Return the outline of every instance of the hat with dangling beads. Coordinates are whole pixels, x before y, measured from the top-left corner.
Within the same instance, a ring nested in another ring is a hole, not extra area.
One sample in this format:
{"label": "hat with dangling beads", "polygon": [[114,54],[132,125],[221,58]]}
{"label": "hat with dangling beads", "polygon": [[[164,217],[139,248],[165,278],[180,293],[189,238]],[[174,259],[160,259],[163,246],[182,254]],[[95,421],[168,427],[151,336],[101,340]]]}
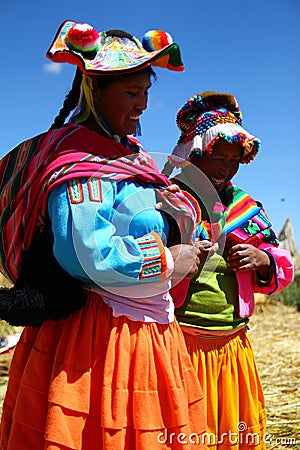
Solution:
{"label": "hat with dangling beads", "polygon": [[179,110],[176,117],[176,122],[181,133],[176,145],[173,150],[172,154],[168,156],[168,161],[172,166],[179,167],[184,167],[193,156],[197,155],[201,156],[211,153],[213,145],[218,139],[222,138],[230,142],[239,141],[244,150],[241,163],[248,163],[253,160],[258,152],[261,145],[260,139],[252,135],[242,127],[242,113],[235,97],[231,94],[206,91],[190,98],[186,102]]}

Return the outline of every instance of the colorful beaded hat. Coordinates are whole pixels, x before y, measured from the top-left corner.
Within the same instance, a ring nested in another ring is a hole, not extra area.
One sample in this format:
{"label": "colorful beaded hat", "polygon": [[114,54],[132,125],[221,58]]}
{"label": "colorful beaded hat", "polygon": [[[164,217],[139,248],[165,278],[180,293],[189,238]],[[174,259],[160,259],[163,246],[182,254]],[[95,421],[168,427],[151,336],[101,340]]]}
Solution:
{"label": "colorful beaded hat", "polygon": [[189,99],[177,113],[176,122],[181,132],[181,135],[172,153],[168,158],[169,163],[176,167],[182,167],[196,154],[200,156],[212,153],[212,147],[217,140],[222,138],[230,142],[239,141],[244,149],[243,156],[241,160],[242,163],[249,163],[255,157],[259,150],[261,143],[260,139],[252,135],[242,127],[242,113],[235,97],[230,94],[207,91],[201,94],[198,94]]}
{"label": "colorful beaded hat", "polygon": [[110,35],[104,31],[98,33],[97,30],[88,24],[78,23],[69,20],[62,23],[46,55],[52,61],[61,63],[66,62],[78,66],[82,72],[88,75],[109,75],[132,72],[148,66],[155,66],[175,71],[183,71],[184,67],[182,62],[179,48],[177,44],[173,43],[171,36],[167,33],[160,30],[152,30],[146,33],[143,38],[142,43],[136,38],[130,35],[130,38]]}

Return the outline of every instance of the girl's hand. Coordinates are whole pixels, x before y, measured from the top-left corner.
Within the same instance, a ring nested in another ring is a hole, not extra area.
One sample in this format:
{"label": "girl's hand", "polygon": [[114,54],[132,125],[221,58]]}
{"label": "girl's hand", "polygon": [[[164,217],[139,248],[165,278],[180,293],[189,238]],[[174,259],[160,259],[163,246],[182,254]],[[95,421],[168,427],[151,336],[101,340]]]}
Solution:
{"label": "girl's hand", "polygon": [[235,271],[240,270],[256,270],[258,274],[262,279],[270,277],[271,261],[267,253],[249,244],[237,244],[230,249],[228,253],[227,265]]}

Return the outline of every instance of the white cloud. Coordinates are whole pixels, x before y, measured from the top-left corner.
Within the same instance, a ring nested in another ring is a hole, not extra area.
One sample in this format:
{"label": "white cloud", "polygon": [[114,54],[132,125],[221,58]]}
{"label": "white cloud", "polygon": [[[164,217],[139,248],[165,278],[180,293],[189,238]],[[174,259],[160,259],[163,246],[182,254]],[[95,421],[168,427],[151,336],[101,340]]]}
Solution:
{"label": "white cloud", "polygon": [[50,63],[44,64],[43,69],[47,72],[51,73],[56,74],[60,73],[62,70],[62,64],[58,63],[48,62]]}

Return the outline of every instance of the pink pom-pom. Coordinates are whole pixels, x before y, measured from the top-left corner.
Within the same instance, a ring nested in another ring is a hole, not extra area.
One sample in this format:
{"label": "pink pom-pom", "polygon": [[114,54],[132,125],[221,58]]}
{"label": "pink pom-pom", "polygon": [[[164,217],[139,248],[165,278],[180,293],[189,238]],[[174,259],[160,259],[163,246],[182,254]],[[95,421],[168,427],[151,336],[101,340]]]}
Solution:
{"label": "pink pom-pom", "polygon": [[145,34],[142,40],[142,44],[145,49],[150,52],[160,50],[169,45],[173,43],[173,40],[170,34],[164,31],[160,30],[151,30],[146,33]]}
{"label": "pink pom-pom", "polygon": [[99,49],[100,45],[100,41],[99,34],[96,29],[89,25],[90,24],[76,24],[71,27],[67,32],[65,36],[65,42],[69,49],[84,54],[95,54]]}

